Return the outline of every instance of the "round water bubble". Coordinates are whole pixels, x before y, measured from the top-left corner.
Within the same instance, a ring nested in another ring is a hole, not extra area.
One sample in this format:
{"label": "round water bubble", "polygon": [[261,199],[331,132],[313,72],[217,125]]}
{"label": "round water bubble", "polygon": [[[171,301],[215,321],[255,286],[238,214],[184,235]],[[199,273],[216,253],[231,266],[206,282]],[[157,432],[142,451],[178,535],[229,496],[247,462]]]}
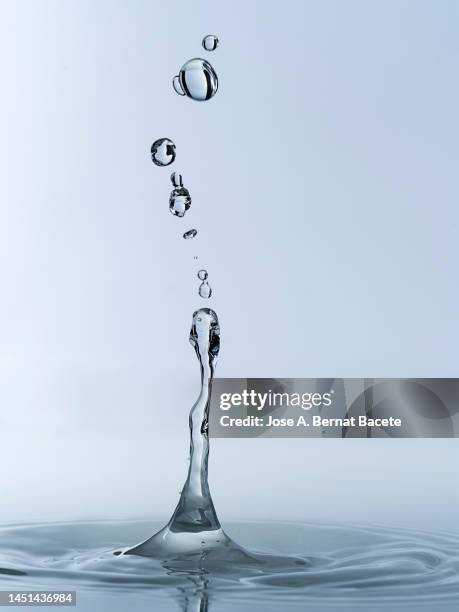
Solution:
{"label": "round water bubble", "polygon": [[183,217],[191,205],[191,197],[189,192],[187,188],[182,187],[178,187],[173,190],[170,196],[169,205],[170,212],[174,215],[179,217]]}
{"label": "round water bubble", "polygon": [[173,141],[167,138],[162,138],[157,140],[152,144],[151,149],[151,158],[155,165],[163,167],[169,165],[173,163],[176,157],[176,146]]}
{"label": "round water bubble", "polygon": [[203,59],[197,58],[193,58],[183,65],[178,75],[173,80],[173,86],[176,92],[181,95],[185,95],[197,101],[204,101],[208,100],[214,96],[218,89],[218,78],[214,69],[210,63]]}
{"label": "round water bubble", "polygon": [[212,289],[208,283],[207,281],[203,281],[199,288],[199,293],[200,297],[207,299],[211,297],[212,295]]}
{"label": "round water bubble", "polygon": [[198,271],[197,276],[199,280],[205,281],[208,277],[208,272],[204,269],[202,269]]}
{"label": "round water bubble", "polygon": [[171,181],[173,186],[176,187],[183,187],[183,182],[182,175],[176,172],[173,172],[171,175]]}
{"label": "round water bubble", "polygon": [[191,229],[189,230],[183,234],[183,238],[185,239],[189,239],[194,238],[197,234],[197,230],[195,229]]}
{"label": "round water bubble", "polygon": [[219,40],[217,36],[213,35],[207,35],[202,39],[202,44],[203,48],[207,51],[212,51],[216,50],[219,44]]}

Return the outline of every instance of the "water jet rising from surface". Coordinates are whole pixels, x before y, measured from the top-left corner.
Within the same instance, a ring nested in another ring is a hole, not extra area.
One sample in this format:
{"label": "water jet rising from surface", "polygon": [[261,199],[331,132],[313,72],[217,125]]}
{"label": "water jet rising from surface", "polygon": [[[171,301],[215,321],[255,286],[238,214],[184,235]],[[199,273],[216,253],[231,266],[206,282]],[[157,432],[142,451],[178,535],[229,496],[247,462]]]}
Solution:
{"label": "water jet rising from surface", "polygon": [[191,410],[189,419],[190,431],[190,462],[188,475],[177,506],[168,524],[161,530],[143,543],[128,550],[124,553],[156,557],[171,553],[180,553],[187,554],[207,552],[212,549],[235,546],[221,528],[211,496],[208,481],[208,458],[209,454],[208,421],[212,382],[220,345],[220,330],[217,314],[209,308],[203,308],[194,312],[190,334],[190,341],[195,349],[201,369],[201,390],[198,398]]}

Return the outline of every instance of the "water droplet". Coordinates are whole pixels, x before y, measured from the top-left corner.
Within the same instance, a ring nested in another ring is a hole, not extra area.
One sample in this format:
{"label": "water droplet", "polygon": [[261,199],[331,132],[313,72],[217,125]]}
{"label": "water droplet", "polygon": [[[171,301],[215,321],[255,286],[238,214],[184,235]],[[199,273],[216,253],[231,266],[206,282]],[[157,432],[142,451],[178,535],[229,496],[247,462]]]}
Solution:
{"label": "water droplet", "polygon": [[183,217],[191,205],[191,197],[189,191],[184,187],[178,187],[173,190],[170,195],[169,206],[170,212],[174,215],[179,217]]}
{"label": "water droplet", "polygon": [[182,175],[176,172],[173,172],[170,178],[173,186],[176,187],[183,187],[183,182]]}
{"label": "water droplet", "polygon": [[212,296],[212,289],[208,283],[207,281],[203,281],[199,288],[199,293],[200,297],[208,299]]}
{"label": "water droplet", "polygon": [[170,139],[166,138],[162,138],[157,140],[152,144],[151,149],[151,158],[155,165],[164,167],[169,165],[173,163],[176,157],[176,145]]}
{"label": "water droplet", "polygon": [[207,35],[202,39],[202,44],[203,48],[207,51],[212,51],[216,50],[219,44],[219,40],[217,36],[213,35]]}
{"label": "water droplet", "polygon": [[198,101],[204,101],[213,97],[218,89],[218,78],[214,69],[210,63],[205,60],[198,58],[193,58],[184,64],[181,69],[178,76],[174,77],[173,84],[175,91],[181,95],[186,95],[191,98]]}
{"label": "water droplet", "polygon": [[179,75],[175,75],[173,79],[173,87],[177,94],[182,95],[180,96],[185,96],[185,93],[181,85]]}
{"label": "water droplet", "polygon": [[195,229],[191,229],[184,233],[183,236],[184,239],[189,239],[194,238],[197,234],[197,230]]}
{"label": "water droplet", "polygon": [[203,281],[207,279],[208,278],[208,274],[207,270],[203,269],[202,269],[198,271],[197,275],[198,279],[203,280]]}

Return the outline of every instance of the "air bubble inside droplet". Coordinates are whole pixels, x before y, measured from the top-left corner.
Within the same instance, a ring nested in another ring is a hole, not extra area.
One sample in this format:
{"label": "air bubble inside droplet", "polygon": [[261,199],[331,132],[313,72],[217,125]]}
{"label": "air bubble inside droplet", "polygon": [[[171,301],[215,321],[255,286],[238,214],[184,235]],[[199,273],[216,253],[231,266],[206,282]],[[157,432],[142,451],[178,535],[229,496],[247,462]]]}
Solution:
{"label": "air bubble inside droplet", "polygon": [[173,163],[176,157],[176,146],[173,141],[167,138],[162,138],[157,140],[152,144],[151,149],[151,158],[155,165],[164,167],[169,165]]}
{"label": "air bubble inside droplet", "polygon": [[202,39],[202,44],[203,48],[207,51],[212,51],[216,50],[219,44],[219,40],[217,36],[213,35],[207,35]]}
{"label": "air bubble inside droplet", "polygon": [[184,239],[189,239],[194,238],[197,234],[197,230],[195,229],[191,229],[184,233],[183,236]]}
{"label": "air bubble inside droplet", "polygon": [[207,270],[203,269],[202,269],[198,271],[197,275],[198,279],[202,280],[203,281],[207,279],[208,278],[208,274]]}
{"label": "air bubble inside droplet", "polygon": [[181,69],[178,76],[174,77],[173,84],[175,91],[180,95],[184,95],[198,101],[204,101],[208,100],[214,96],[218,89],[218,78],[214,69],[210,63],[200,58],[193,58],[184,64]]}
{"label": "air bubble inside droplet", "polygon": [[200,297],[205,298],[207,299],[211,297],[212,293],[212,289],[208,283],[207,281],[203,281],[199,288],[199,293]]}

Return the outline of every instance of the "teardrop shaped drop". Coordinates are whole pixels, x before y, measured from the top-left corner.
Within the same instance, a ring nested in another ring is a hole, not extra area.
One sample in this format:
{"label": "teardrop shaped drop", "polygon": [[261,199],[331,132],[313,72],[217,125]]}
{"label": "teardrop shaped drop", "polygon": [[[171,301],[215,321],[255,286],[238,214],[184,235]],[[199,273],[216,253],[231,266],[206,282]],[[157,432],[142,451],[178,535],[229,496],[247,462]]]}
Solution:
{"label": "teardrop shaped drop", "polygon": [[211,297],[212,293],[212,289],[208,283],[207,281],[203,281],[199,288],[199,293],[200,297],[207,299]]}

